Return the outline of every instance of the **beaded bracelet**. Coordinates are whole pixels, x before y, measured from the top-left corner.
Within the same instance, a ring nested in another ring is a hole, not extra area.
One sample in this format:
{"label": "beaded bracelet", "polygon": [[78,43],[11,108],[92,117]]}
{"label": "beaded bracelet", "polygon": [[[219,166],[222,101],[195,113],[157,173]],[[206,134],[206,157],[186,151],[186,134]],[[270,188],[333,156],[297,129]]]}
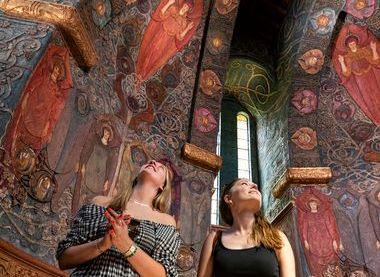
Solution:
{"label": "beaded bracelet", "polygon": [[134,244],[132,244],[128,250],[123,253],[124,257],[128,259],[129,258],[130,258],[136,254],[138,247]]}

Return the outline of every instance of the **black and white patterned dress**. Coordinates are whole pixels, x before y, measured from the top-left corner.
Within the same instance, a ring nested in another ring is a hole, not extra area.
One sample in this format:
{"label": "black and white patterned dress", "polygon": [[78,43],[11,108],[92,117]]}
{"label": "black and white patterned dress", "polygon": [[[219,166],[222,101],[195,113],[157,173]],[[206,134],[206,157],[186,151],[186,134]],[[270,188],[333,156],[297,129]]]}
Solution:
{"label": "black and white patterned dress", "polygon": [[[178,276],[176,262],[177,253],[180,246],[180,237],[174,226],[162,224],[146,220],[141,220],[134,231],[135,235],[133,239],[138,246],[155,260],[163,265],[168,277]],[[104,236],[106,231],[108,221],[104,215],[106,208],[93,204],[89,204],[81,207],[76,216],[72,224],[71,229],[64,240],[59,243],[56,255],[58,257],[69,247],[82,244],[95,240]],[[140,276],[131,266],[128,261],[116,248],[113,247],[97,257],[79,266],[72,272],[71,276],[100,276]]]}

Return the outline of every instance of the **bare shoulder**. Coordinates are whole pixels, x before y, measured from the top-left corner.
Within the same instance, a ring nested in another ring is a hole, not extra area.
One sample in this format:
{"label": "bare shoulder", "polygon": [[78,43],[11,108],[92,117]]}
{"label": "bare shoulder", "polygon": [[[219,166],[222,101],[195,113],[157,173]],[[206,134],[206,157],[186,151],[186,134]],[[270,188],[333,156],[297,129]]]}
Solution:
{"label": "bare shoulder", "polygon": [[169,215],[169,214],[158,212],[157,221],[162,224],[167,225],[173,226],[176,227],[176,222],[173,216]]}
{"label": "bare shoulder", "polygon": [[289,243],[289,241],[286,235],[283,231],[280,230],[278,231],[282,241],[284,244]]}

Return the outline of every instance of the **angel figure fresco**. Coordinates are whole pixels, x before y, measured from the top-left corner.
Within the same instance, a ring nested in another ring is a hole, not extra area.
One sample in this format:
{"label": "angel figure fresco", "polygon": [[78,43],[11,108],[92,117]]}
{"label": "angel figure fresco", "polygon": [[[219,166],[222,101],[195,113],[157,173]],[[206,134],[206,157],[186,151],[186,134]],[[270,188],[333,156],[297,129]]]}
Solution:
{"label": "angel figure fresco", "polygon": [[71,88],[73,84],[70,71],[69,56],[67,49],[55,45],[51,45],[29,80],[21,99],[20,104],[16,109],[13,119],[8,128],[7,134],[4,140],[4,145],[12,158],[16,155],[20,147],[28,146],[37,152],[44,148],[50,140],[55,126],[62,112]]}
{"label": "angel figure fresco", "polygon": [[107,195],[114,176],[117,165],[120,145],[122,140],[116,128],[118,120],[111,116],[106,115],[102,115],[93,123],[86,138],[77,163],[76,168],[77,171],[75,180],[72,205],[72,214],[75,214],[80,204],[87,203],[91,201],[95,197],[101,195]]}
{"label": "angel figure fresco", "polygon": [[136,69],[136,73],[140,82],[144,81],[153,75],[172,57],[178,52],[181,51],[194,35],[200,22],[203,10],[203,0],[161,0],[150,21],[144,34],[137,60]]}
{"label": "angel figure fresco", "polygon": [[328,266],[338,264],[338,252],[343,250],[339,235],[335,217],[333,211],[331,199],[314,188],[309,188],[297,197],[295,201],[297,209],[297,217],[299,232],[304,249],[307,262],[311,275],[317,277],[322,277]]}
{"label": "angel figure fresco", "polygon": [[380,126],[380,61],[378,49],[378,40],[367,28],[352,24],[346,24],[341,30],[338,36],[332,59],[334,67],[340,78],[342,84],[367,117],[373,121],[376,125]]}

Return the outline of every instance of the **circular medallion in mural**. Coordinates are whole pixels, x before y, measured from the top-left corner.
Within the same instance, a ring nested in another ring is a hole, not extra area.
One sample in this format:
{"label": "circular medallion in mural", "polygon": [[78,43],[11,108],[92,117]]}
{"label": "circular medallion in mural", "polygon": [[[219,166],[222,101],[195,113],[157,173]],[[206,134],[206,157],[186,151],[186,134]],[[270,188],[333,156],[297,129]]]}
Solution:
{"label": "circular medallion in mural", "polygon": [[116,60],[117,65],[117,69],[127,75],[132,74],[135,70],[135,66],[131,56],[129,52],[129,48],[125,46],[122,46],[118,48],[117,53],[117,62]]}
{"label": "circular medallion in mural", "polygon": [[179,250],[176,263],[180,271],[183,271],[181,272],[187,271],[193,268],[195,264],[196,259],[196,255],[195,251],[192,247],[184,245],[181,245]]}
{"label": "circular medallion in mural", "polygon": [[101,29],[105,27],[110,20],[111,18],[112,7],[111,6],[110,0],[93,0],[92,3],[92,17],[94,24],[98,26]]}
{"label": "circular medallion in mural", "polygon": [[316,33],[319,34],[324,35],[330,33],[333,29],[335,25],[336,19],[335,11],[330,8],[326,8],[313,14],[310,19],[311,24]]}
{"label": "circular medallion in mural", "polygon": [[217,122],[214,116],[208,109],[204,108],[198,108],[195,112],[194,124],[197,130],[203,133],[207,133],[213,131],[217,126]]}
{"label": "circular medallion in mural", "polygon": [[211,70],[206,70],[201,73],[200,80],[200,87],[203,93],[210,96],[220,91],[222,87],[221,83],[219,78],[215,72]]}
{"label": "circular medallion in mural", "polygon": [[313,91],[309,90],[301,89],[295,93],[291,101],[293,106],[295,107],[298,112],[302,115],[313,113],[316,110],[317,106],[317,97],[315,93]]}
{"label": "circular medallion in mural", "polygon": [[321,70],[324,63],[324,56],[321,50],[317,49],[311,49],[303,54],[298,60],[298,62],[304,71],[310,74],[316,74]]}
{"label": "circular medallion in mural", "polygon": [[346,12],[360,19],[367,18],[372,16],[376,8],[376,4],[375,0],[347,0],[346,5]]}
{"label": "circular medallion in mural", "polygon": [[13,164],[15,169],[19,174],[24,175],[29,175],[35,170],[37,161],[37,157],[35,153],[31,148],[27,147],[19,150],[16,155],[15,159],[13,160]]}
{"label": "circular medallion in mural", "polygon": [[89,103],[87,94],[83,92],[78,92],[76,99],[76,101],[77,111],[82,115],[87,115],[90,111],[90,105]]}
{"label": "circular medallion in mural", "polygon": [[223,53],[225,53],[228,49],[227,40],[225,36],[222,32],[215,32],[215,31],[211,33],[209,38],[207,41],[207,48],[209,52],[213,55],[217,55]]}
{"label": "circular medallion in mural", "polygon": [[48,171],[43,170],[39,170],[32,174],[31,178],[29,182],[30,184],[30,195],[35,199],[41,202],[49,202],[51,199],[55,186],[56,186],[54,178]]}
{"label": "circular medallion in mural", "polygon": [[291,138],[293,142],[294,143],[300,148],[304,150],[313,150],[317,145],[317,140],[316,131],[308,127],[303,127],[296,131]]}

